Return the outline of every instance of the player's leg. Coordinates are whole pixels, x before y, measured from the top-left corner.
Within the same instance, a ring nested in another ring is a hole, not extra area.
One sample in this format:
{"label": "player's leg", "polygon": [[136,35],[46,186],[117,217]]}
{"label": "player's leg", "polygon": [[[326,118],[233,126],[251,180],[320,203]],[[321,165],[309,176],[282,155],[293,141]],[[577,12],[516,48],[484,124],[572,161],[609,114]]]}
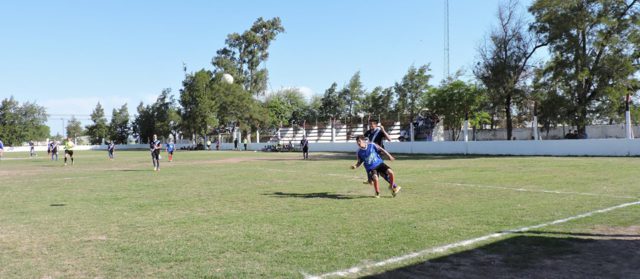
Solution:
{"label": "player's leg", "polygon": [[156,169],[156,161],[155,152],[152,151],[150,154],[152,159],[152,162],[153,166],[155,172]]}
{"label": "player's leg", "polygon": [[373,170],[368,173],[371,173],[371,177],[375,192],[375,197],[378,198],[379,198],[379,191],[380,193],[379,186],[379,182],[378,177],[375,170]]}
{"label": "player's leg", "polygon": [[392,169],[390,168],[388,168],[386,172],[386,173],[389,178],[387,181],[389,182],[389,188],[391,191],[394,198],[400,190],[402,188],[396,184],[395,181],[395,175]]}
{"label": "player's leg", "polygon": [[157,172],[160,168],[160,151],[156,151],[158,152],[155,152],[156,166],[156,170]]}
{"label": "player's leg", "polygon": [[74,164],[74,155],[73,150],[71,150],[69,151],[70,157],[70,159],[73,166]]}

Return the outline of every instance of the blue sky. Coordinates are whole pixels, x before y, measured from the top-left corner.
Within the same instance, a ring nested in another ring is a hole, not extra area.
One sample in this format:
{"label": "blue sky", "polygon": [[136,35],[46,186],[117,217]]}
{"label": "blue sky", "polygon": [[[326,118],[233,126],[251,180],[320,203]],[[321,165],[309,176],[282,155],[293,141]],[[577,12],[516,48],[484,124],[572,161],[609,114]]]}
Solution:
{"label": "blue sky", "polygon": [[[147,104],[154,101],[163,88],[169,88],[178,95],[184,75],[181,65],[186,64],[189,71],[212,68],[210,62],[216,51],[222,47],[227,34],[247,30],[256,18],[280,17],[286,30],[271,46],[267,67],[270,72],[269,89],[276,90],[287,87],[300,87],[307,95],[322,94],[334,81],[343,86],[356,71],[360,71],[364,86],[369,89],[379,86],[389,87],[401,79],[411,65],[430,64],[433,76],[432,85],[437,85],[443,77],[444,0],[422,0],[384,1],[377,0],[271,1],[102,1],[5,1],[0,4],[0,99],[13,96],[21,102],[32,101],[46,107],[51,116],[48,123],[54,134],[62,130],[62,119],[72,114],[89,125],[88,116],[100,100],[109,116],[112,109],[127,103],[131,115],[141,101]],[[499,0],[450,0],[450,55],[451,73],[463,68],[470,75],[470,69],[476,59],[477,49],[495,23]]]}

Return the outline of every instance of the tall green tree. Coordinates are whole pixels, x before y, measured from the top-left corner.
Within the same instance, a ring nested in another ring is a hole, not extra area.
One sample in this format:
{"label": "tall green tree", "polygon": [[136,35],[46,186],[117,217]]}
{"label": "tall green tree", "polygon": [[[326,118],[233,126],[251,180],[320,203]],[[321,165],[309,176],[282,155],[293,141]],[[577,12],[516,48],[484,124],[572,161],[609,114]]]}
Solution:
{"label": "tall green tree", "polygon": [[76,117],[72,115],[71,119],[68,122],[66,127],[66,131],[67,137],[68,137],[76,139],[76,138],[84,135],[84,131],[80,121],[75,118]]}
{"label": "tall green tree", "polygon": [[409,121],[412,121],[420,110],[428,91],[431,89],[429,82],[432,76],[429,74],[430,70],[429,65],[423,65],[418,68],[411,66],[400,83],[396,82],[394,87],[397,98],[396,110],[402,114],[408,116]]}
{"label": "tall green tree", "polygon": [[155,125],[155,132],[158,136],[162,138],[166,138],[170,135],[177,136],[173,134],[175,131],[175,127],[179,126],[181,122],[181,118],[179,114],[177,105],[169,87],[165,89],[164,88],[154,104],[152,105],[152,109],[154,113]]}
{"label": "tall green tree", "polygon": [[633,88],[638,88],[638,74],[640,67],[640,23],[638,19],[640,15],[639,2],[626,0],[579,0],[573,1],[551,0],[536,0],[529,9],[535,19],[532,29],[546,40],[552,56],[545,68],[546,79],[557,84],[565,98],[569,100],[567,112],[580,133],[584,134],[587,126],[593,119],[617,110],[614,106],[621,106],[623,96],[627,93],[635,93]]}
{"label": "tall green tree", "polygon": [[363,87],[360,76],[360,72],[358,70],[351,78],[349,82],[345,88],[339,92],[340,97],[345,101],[346,105],[344,114],[349,117],[352,117],[356,115],[360,112],[362,104],[362,99],[366,93]]}
{"label": "tall green tree", "polygon": [[507,140],[512,139],[514,109],[525,99],[526,91],[526,80],[530,75],[532,68],[531,63],[533,55],[538,49],[546,45],[539,37],[534,35],[527,30],[527,24],[519,13],[519,2],[510,0],[498,8],[498,27],[491,32],[487,43],[480,48],[479,53],[480,59],[474,70],[476,76],[488,90],[490,100],[496,108],[502,108],[506,119]]}
{"label": "tall green tree", "polygon": [[270,58],[268,50],[272,42],[276,39],[277,35],[285,31],[280,19],[277,17],[267,20],[260,17],[253,23],[252,27],[241,34],[235,33],[229,34],[225,42],[227,46],[225,48],[218,50],[216,56],[212,59],[212,64],[216,67],[217,71],[231,74],[238,83],[243,85],[243,89],[255,95],[263,95],[267,87],[268,69],[259,67]]}
{"label": "tall green tree", "polygon": [[21,104],[12,97],[3,100],[0,104],[0,137],[6,145],[12,145],[20,144],[29,140],[43,140],[49,137],[49,128],[45,124],[47,117],[45,108],[33,103],[28,102]]}
{"label": "tall green tree", "polygon": [[179,102],[182,108],[181,112],[182,124],[183,129],[191,134],[205,136],[210,133],[218,124],[219,119],[217,112],[219,103],[219,99],[214,96],[213,88],[213,73],[203,69],[193,74],[187,74],[183,83],[183,89],[181,89]]}
{"label": "tall green tree", "polygon": [[90,116],[93,124],[85,126],[86,131],[86,135],[89,136],[90,144],[101,144],[103,139],[106,139],[109,133],[109,127],[107,123],[102,105],[98,102],[95,108]]}
{"label": "tall green tree", "polygon": [[460,136],[458,132],[462,126],[465,117],[469,117],[471,123],[473,127],[477,127],[488,122],[488,113],[480,108],[487,92],[471,84],[465,83],[464,81],[451,79],[444,82],[440,87],[430,90],[426,99],[423,105],[442,119],[444,128],[451,131],[451,140],[455,140]]}
{"label": "tall green tree", "polygon": [[129,124],[129,118],[128,107],[126,103],[118,109],[113,108],[112,117],[109,127],[109,138],[117,144],[128,144],[128,138],[131,133],[131,128]]}
{"label": "tall green tree", "polygon": [[379,116],[388,116],[391,112],[393,97],[393,88],[389,88],[375,87],[370,93],[365,95],[362,102],[362,111],[377,120],[377,117],[384,118]]}
{"label": "tall green tree", "polygon": [[321,100],[320,114],[324,120],[335,119],[340,119],[343,115],[346,104],[345,99],[341,98],[339,93],[337,90],[337,83],[334,82],[325,92]]}
{"label": "tall green tree", "polygon": [[279,123],[283,123],[288,125],[299,124],[304,120],[305,113],[307,105],[303,96],[299,89],[295,88],[287,88],[275,92],[265,99],[264,105],[269,114],[269,125],[276,127],[279,126]]}
{"label": "tall green tree", "polygon": [[217,75],[212,84],[213,97],[218,104],[216,114],[221,124],[227,128],[234,127],[245,131],[249,131],[258,129],[267,128],[269,119],[268,113],[262,104],[255,99],[251,93],[243,89],[241,85],[235,84],[229,84],[220,81]]}
{"label": "tall green tree", "polygon": [[141,101],[137,108],[137,114],[132,124],[132,132],[133,136],[138,138],[141,143],[148,143],[155,132],[155,121],[152,107],[148,105],[146,107]]}

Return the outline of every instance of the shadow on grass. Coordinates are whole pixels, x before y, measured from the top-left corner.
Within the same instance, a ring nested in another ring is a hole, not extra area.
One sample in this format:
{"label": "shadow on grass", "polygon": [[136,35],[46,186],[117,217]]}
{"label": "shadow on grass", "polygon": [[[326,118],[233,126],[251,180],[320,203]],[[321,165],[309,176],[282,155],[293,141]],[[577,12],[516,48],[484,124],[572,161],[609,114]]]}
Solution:
{"label": "shadow on grass", "polygon": [[128,172],[151,172],[154,170],[150,169],[152,170],[146,169],[119,169],[115,171]]}
{"label": "shadow on grass", "polygon": [[293,193],[277,192],[272,193],[268,193],[263,195],[281,198],[300,198],[309,199],[318,198],[327,199],[346,200],[366,198],[372,198],[372,196],[350,195],[332,194],[327,192],[309,193]]}
{"label": "shadow on grass", "polygon": [[[624,236],[636,239],[621,239],[616,235],[596,234],[550,233],[554,235],[564,235],[568,237],[542,236],[545,232],[533,232],[541,235],[532,235],[524,234],[480,247],[389,271],[380,274],[369,276],[364,278],[640,278],[640,239],[638,235]],[[582,236],[600,237],[604,238],[578,238]]]}
{"label": "shadow on grass", "polygon": [[53,203],[55,204],[50,204],[51,207],[61,207],[66,206],[66,204],[58,203]]}

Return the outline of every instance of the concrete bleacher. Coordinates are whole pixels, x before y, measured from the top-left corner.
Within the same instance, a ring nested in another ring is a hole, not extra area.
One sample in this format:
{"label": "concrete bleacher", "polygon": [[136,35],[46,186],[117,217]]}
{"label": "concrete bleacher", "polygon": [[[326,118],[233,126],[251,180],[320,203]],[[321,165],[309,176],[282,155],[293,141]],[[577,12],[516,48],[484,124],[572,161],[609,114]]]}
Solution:
{"label": "concrete bleacher", "polygon": [[[276,133],[271,137],[269,141],[275,143],[287,144],[290,140],[293,144],[300,142],[304,136],[305,132],[309,142],[322,143],[327,143],[332,142],[331,127],[322,127],[314,126],[306,130],[296,127],[283,127],[279,129],[280,138],[278,138],[278,133]],[[364,125],[360,125],[350,128],[342,124],[337,124],[335,127],[335,133],[334,142],[351,142],[355,141],[355,136],[364,134],[366,127]],[[401,127],[399,122],[395,122],[391,127],[387,127],[386,130],[392,141],[399,141]]]}

